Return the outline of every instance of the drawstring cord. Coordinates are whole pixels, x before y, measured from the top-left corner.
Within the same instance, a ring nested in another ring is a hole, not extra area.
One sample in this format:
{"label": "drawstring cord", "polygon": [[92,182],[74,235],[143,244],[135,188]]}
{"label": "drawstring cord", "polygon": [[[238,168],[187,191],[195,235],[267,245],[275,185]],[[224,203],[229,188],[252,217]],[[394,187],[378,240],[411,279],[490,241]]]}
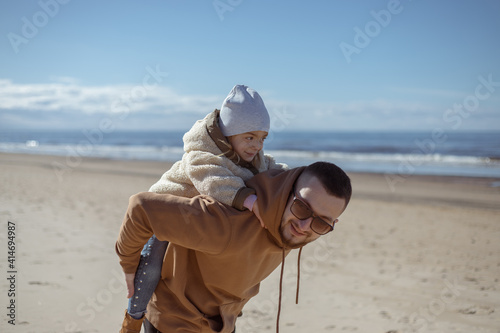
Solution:
{"label": "drawstring cord", "polygon": [[300,247],[298,255],[297,270],[297,281],[296,298],[296,304],[298,304],[299,299],[299,295],[300,277],[300,264],[301,254],[303,247]]}
{"label": "drawstring cord", "polygon": [[[281,311],[282,297],[282,289],[284,272],[285,258],[285,249],[283,246],[282,251],[282,261],[280,277],[279,290],[279,300],[277,317],[276,326],[276,333],[279,333],[279,323]],[[297,278],[296,299],[296,304],[298,304],[299,297],[300,275],[300,263],[301,253],[303,248],[302,246],[299,250],[298,256],[297,269],[298,269],[297,274]]]}
{"label": "drawstring cord", "polygon": [[281,310],[282,296],[282,287],[284,271],[285,257],[285,249],[283,246],[282,251],[282,257],[281,272],[280,276],[279,293],[279,300],[277,317],[276,328],[276,333],[279,333],[279,322]]}

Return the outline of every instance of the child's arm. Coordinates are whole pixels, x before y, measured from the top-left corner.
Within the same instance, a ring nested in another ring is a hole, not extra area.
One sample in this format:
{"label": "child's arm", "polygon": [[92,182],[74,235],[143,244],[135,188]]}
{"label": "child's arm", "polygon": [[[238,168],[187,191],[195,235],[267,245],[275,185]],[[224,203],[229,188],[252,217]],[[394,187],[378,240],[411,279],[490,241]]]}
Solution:
{"label": "child's arm", "polygon": [[196,189],[201,194],[208,195],[214,198],[218,201],[241,210],[245,209],[244,203],[246,198],[250,195],[255,194],[255,191],[246,186],[243,178],[250,179],[253,175],[251,171],[235,165],[224,157],[205,152],[196,151],[184,155],[182,161],[182,166],[184,171]]}
{"label": "child's arm", "polygon": [[250,194],[245,200],[243,206],[249,210],[253,212],[258,219],[262,227],[267,229],[263,220],[260,215],[260,212],[258,206],[256,202],[258,197],[254,194]]}

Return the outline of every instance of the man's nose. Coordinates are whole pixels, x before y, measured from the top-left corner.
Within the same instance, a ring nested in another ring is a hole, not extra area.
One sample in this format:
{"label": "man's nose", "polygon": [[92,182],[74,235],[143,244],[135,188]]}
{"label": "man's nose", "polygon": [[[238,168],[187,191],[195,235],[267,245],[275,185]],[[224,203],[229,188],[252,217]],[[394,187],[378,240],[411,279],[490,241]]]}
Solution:
{"label": "man's nose", "polygon": [[313,218],[312,216],[308,218],[303,220],[299,220],[298,226],[302,232],[308,231],[311,229],[311,225]]}

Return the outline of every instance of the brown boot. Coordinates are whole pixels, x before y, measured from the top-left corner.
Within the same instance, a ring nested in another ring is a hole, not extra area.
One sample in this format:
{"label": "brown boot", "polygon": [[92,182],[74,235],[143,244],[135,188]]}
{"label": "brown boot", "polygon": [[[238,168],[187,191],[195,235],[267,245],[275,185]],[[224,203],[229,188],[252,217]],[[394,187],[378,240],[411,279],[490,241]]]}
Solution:
{"label": "brown boot", "polygon": [[119,333],[140,333],[141,329],[141,327],[144,317],[140,319],[135,319],[128,314],[126,310],[125,312],[125,317],[123,321],[121,331],[120,329]]}

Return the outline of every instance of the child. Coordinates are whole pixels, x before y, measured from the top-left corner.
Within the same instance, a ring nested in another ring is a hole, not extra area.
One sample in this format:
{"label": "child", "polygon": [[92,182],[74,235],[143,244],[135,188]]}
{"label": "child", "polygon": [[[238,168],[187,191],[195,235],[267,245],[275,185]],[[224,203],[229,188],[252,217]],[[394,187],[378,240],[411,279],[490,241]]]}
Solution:
{"label": "child", "polygon": [[[181,160],[177,162],[150,188],[151,192],[172,194],[187,197],[193,197],[200,194],[209,195],[221,202],[241,210],[250,209],[260,219],[256,203],[257,198],[254,190],[246,187],[244,182],[258,173],[270,169],[289,168],[285,165],[276,163],[271,155],[264,155],[262,150],[264,141],[268,134],[270,125],[270,118],[262,99],[256,91],[244,85],[236,85],[225,99],[220,110],[216,110],[209,114],[202,120],[197,121],[191,129],[183,137],[185,152]],[[126,274],[128,290],[129,304],[120,333],[139,332],[149,300],[160,279],[161,268],[168,242],[158,241],[154,234],[142,251],[141,258],[136,274]],[[135,289],[132,295],[132,283]]]}

